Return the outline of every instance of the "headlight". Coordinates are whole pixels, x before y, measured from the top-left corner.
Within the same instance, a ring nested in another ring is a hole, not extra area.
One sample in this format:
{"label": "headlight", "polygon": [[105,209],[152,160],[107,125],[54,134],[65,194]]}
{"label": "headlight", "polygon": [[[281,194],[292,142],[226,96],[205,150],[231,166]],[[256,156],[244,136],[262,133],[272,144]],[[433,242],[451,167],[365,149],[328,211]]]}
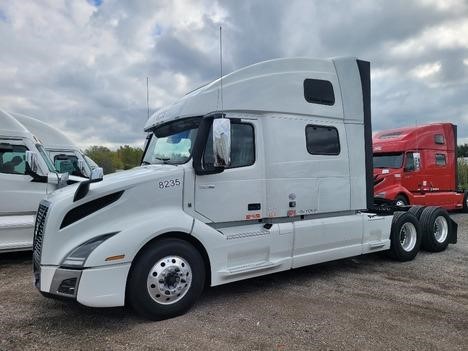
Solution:
{"label": "headlight", "polygon": [[86,260],[93,250],[101,244],[106,240],[116,234],[118,232],[113,232],[115,233],[104,234],[87,241],[79,246],[72,250],[62,262],[61,266],[73,268],[78,268],[83,267]]}
{"label": "headlight", "polygon": [[381,192],[376,194],[375,193],[375,197],[381,198],[385,198],[386,196],[386,192]]}

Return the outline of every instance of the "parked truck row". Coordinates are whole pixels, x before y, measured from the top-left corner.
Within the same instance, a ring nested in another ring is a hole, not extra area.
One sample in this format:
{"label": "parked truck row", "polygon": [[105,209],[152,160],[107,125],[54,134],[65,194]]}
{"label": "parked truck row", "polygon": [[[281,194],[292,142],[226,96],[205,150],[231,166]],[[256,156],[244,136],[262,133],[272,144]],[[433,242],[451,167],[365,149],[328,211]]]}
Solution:
{"label": "parked truck row", "polygon": [[32,250],[34,221],[39,202],[50,193],[60,187],[83,181],[91,175],[94,164],[62,133],[54,128],[36,119],[15,113],[10,113],[0,110],[0,252],[27,250]]}
{"label": "parked truck row", "polygon": [[[189,93],[173,104],[156,112],[147,122],[144,129],[148,133],[141,167],[105,176],[91,173],[90,178],[52,192],[40,203],[35,224],[33,251],[33,270],[36,288],[47,297],[74,300],[86,306],[103,307],[130,305],[139,313],[151,319],[169,318],[184,313],[193,305],[205,286],[214,286],[322,262],[385,250],[398,261],[412,260],[421,248],[434,252],[441,251],[457,240],[457,226],[442,207],[414,207],[375,202],[370,95],[370,63],[354,58],[322,59],[296,58],[267,61],[243,68]],[[224,97],[223,105],[219,105],[220,88]]]}

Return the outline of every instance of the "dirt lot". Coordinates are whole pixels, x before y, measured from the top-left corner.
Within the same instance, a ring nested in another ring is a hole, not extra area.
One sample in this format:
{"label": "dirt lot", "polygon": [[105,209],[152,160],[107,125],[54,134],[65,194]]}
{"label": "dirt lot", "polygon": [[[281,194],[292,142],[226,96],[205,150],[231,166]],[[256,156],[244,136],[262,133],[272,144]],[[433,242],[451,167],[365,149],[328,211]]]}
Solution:
{"label": "dirt lot", "polygon": [[251,350],[338,349],[397,350],[468,350],[468,215],[454,214],[454,218],[459,224],[459,242],[442,253],[434,254],[421,252],[413,262],[397,263],[378,255],[366,256],[319,265],[208,289],[199,302],[188,314],[171,320],[156,322],[143,321],[127,309],[89,309],[75,305],[42,298],[32,285],[30,254],[0,255],[0,350],[29,349],[78,349],[225,350],[246,349]]}

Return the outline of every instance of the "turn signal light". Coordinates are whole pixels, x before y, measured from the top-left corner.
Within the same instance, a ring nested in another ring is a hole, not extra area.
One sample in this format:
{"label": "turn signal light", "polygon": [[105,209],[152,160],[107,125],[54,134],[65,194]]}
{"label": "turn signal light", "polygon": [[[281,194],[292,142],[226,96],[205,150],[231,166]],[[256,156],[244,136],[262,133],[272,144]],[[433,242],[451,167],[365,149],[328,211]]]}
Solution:
{"label": "turn signal light", "polygon": [[126,256],[122,254],[123,255],[119,255],[111,256],[106,258],[105,261],[111,261],[123,259]]}

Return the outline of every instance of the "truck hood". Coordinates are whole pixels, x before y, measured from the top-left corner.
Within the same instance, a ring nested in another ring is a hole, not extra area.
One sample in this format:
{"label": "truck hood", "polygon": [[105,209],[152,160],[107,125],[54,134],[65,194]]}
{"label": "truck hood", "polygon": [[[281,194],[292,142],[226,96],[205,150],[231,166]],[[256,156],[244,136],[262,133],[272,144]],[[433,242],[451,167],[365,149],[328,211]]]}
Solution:
{"label": "truck hood", "polygon": [[[172,173],[177,173],[181,171],[178,166],[168,165],[145,165],[128,170],[115,173],[104,176],[103,180],[95,183],[91,183],[89,193],[82,199],[78,202],[85,201],[89,198],[94,198],[100,194],[112,192],[131,188],[139,184],[165,176]],[[47,197],[47,200],[52,201],[69,197],[73,197],[80,183],[76,183],[55,191]]]}
{"label": "truck hood", "polygon": [[403,172],[402,169],[388,168],[374,168],[373,172],[374,180],[374,190],[377,191],[383,187],[381,186],[387,186],[391,183],[392,184],[400,180],[402,172]]}

